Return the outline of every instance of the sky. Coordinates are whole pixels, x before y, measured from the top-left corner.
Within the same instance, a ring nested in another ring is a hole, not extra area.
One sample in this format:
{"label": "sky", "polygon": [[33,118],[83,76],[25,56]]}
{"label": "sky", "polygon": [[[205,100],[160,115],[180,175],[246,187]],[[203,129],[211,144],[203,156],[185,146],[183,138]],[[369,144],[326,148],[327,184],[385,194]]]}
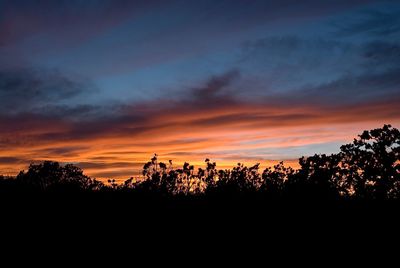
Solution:
{"label": "sky", "polygon": [[201,168],[206,157],[217,162],[217,167],[230,167],[239,162],[271,165],[281,160],[295,168],[298,157],[316,154],[338,152],[341,144],[348,143],[365,129],[377,128],[387,123],[400,128],[400,1],[341,0],[331,1],[310,0],[306,1],[285,0],[275,1],[242,0],[164,1],[72,0],[42,1],[0,0],[0,174],[13,175],[33,162],[51,160],[75,164],[83,168],[87,174],[101,179],[108,178],[124,179],[138,175],[143,164],[157,152],[161,161],[173,160],[177,165],[187,160]]}

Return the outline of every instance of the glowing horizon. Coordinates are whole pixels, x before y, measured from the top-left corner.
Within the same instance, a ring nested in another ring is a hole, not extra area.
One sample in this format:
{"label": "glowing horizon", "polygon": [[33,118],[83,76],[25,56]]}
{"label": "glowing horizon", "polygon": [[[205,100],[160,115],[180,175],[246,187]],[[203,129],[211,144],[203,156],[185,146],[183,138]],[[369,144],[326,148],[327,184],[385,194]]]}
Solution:
{"label": "glowing horizon", "polygon": [[[14,154],[16,159],[27,159],[19,160],[18,164],[9,165],[7,161],[1,163],[0,168],[3,175],[15,175],[21,170],[26,170],[30,163],[37,163],[47,160],[58,161],[62,163],[72,163],[83,168],[85,174],[103,180],[116,179],[119,183],[131,177],[139,177],[144,163],[148,162],[154,153],[158,153],[159,161],[166,162],[173,160],[174,167],[181,167],[185,161],[198,168],[205,168],[204,160],[208,158],[217,163],[217,169],[230,169],[236,166],[238,162],[242,163],[248,166],[261,162],[260,169],[275,165],[282,160],[287,167],[299,168],[298,161],[302,154],[295,158],[279,158],[279,154],[269,156],[265,154],[244,154],[245,149],[251,152],[257,146],[262,146],[261,140],[268,146],[259,148],[277,149],[278,154],[285,150],[300,151],[304,150],[304,146],[310,146],[315,149],[315,153],[337,153],[341,144],[349,143],[362,131],[354,130],[356,134],[351,134],[354,128],[367,129],[381,127],[381,125],[367,122],[362,124],[358,123],[357,126],[341,126],[341,132],[336,127],[332,134],[326,127],[319,127],[313,130],[320,132],[312,137],[306,136],[295,136],[299,129],[278,128],[275,132],[285,132],[289,134],[281,135],[278,140],[273,134],[272,144],[268,144],[264,139],[267,135],[254,135],[246,140],[248,147],[240,146],[241,151],[237,152],[237,139],[222,143],[221,139],[212,140],[205,144],[202,140],[185,143],[169,144],[164,148],[155,144],[151,145],[145,143],[139,146],[130,145],[128,141],[124,141],[119,147],[114,140],[96,140],[90,145],[86,141],[76,142],[72,146],[61,143],[55,144],[45,144],[41,146],[30,146],[31,150],[22,147],[19,155],[15,148],[10,152],[2,151],[1,158],[6,160],[8,154]],[[37,152],[42,152],[42,157],[36,159]],[[326,150],[326,144],[332,144],[330,150]],[[182,152],[173,151],[179,148]],[[109,141],[111,146],[106,146]],[[212,148],[207,145],[212,143]],[[63,156],[59,157],[61,152]]]}

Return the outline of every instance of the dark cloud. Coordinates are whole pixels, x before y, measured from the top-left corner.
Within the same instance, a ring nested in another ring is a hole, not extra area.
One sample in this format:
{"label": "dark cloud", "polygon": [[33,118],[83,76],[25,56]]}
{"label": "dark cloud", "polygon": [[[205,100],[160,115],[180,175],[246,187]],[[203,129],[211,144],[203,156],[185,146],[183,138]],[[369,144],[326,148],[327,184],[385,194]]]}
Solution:
{"label": "dark cloud", "polygon": [[84,151],[90,150],[90,147],[84,146],[62,146],[64,147],[52,148],[46,148],[38,150],[34,150],[32,154],[38,155],[42,157],[46,157],[50,156],[51,157],[55,155],[59,157],[76,157],[80,155],[78,154]]}
{"label": "dark cloud", "polygon": [[21,159],[16,157],[1,157],[0,155],[0,164],[16,164],[20,163],[25,159]]}
{"label": "dark cloud", "polygon": [[0,111],[5,112],[10,112],[14,113],[18,111],[22,112],[40,108],[47,105],[53,105],[67,101],[94,90],[88,81],[76,77],[72,78],[60,73],[56,71],[44,71],[29,69],[24,69],[12,70],[2,69],[0,72],[0,97],[1,101]]}
{"label": "dark cloud", "polygon": [[377,37],[385,37],[391,35],[398,34],[400,31],[400,16],[398,15],[400,10],[397,6],[393,10],[376,10],[370,9],[362,13],[360,17],[354,18],[354,14],[351,18],[348,18],[340,22],[335,23],[337,29],[336,34],[344,36],[350,36],[360,34],[365,34]]}
{"label": "dark cloud", "polygon": [[151,8],[160,5],[161,1],[144,1],[108,0],[94,1],[66,0],[52,1],[48,0],[40,1],[18,0],[2,0],[0,3],[0,34],[3,44],[11,44],[41,33],[49,34],[65,45],[72,44],[78,40],[84,40],[117,25],[123,21],[130,17],[134,17],[145,9]]}
{"label": "dark cloud", "polygon": [[[302,38],[295,36],[282,36],[280,37],[270,37],[249,42],[244,45],[242,61],[244,65],[250,62],[260,68],[252,73],[242,71],[242,77],[256,75],[259,82],[255,79],[246,81],[252,86],[244,91],[247,96],[254,95],[263,99],[273,99],[277,98],[284,99],[291,103],[301,103],[309,101],[321,101],[329,106],[338,101],[345,103],[353,103],[370,98],[383,98],[399,93],[400,61],[400,43],[390,38],[383,38],[372,41],[356,42],[325,38]],[[247,86],[242,83],[241,87]]]}
{"label": "dark cloud", "polygon": [[165,111],[169,111],[170,117],[182,115],[176,112],[178,108],[189,112],[190,111],[197,113],[201,110],[205,112],[209,109],[221,109],[225,107],[234,105],[238,101],[231,86],[241,77],[239,69],[232,69],[219,75],[212,76],[205,81],[198,87],[185,88],[181,89],[178,93],[160,96],[151,100],[138,103],[137,102],[130,104],[122,104],[119,106],[115,106],[116,116],[113,120],[117,120],[135,122],[141,124],[152,123],[147,119],[152,117],[157,118]]}
{"label": "dark cloud", "polygon": [[315,86],[305,87],[292,93],[298,101],[305,103],[308,101],[318,101],[328,106],[334,106],[340,104],[356,104],[362,101],[366,101],[383,99],[387,99],[396,96],[400,94],[400,68],[397,69],[387,70],[381,73],[365,73],[361,75],[348,75],[328,83]]}
{"label": "dark cloud", "polygon": [[29,113],[10,114],[4,113],[0,113],[0,125],[1,133],[4,134],[19,132],[29,133],[29,130],[32,129],[39,128],[45,130],[54,130],[59,129],[61,132],[65,127],[65,123],[62,119],[58,118],[51,118],[45,115],[41,115]]}
{"label": "dark cloud", "polygon": [[306,50],[310,52],[314,52],[323,50],[327,51],[348,50],[352,48],[351,44],[342,41],[320,38],[312,38],[308,39],[294,35],[287,35],[285,36],[272,36],[256,40],[248,41],[243,44],[243,57],[246,58],[258,57],[263,54],[267,58],[278,58],[282,60],[288,60],[288,57],[292,56],[301,51]]}
{"label": "dark cloud", "polygon": [[[291,35],[287,36],[274,36],[246,42],[243,47],[240,63],[245,64],[249,62],[257,64],[257,67],[265,71],[268,71],[267,76],[277,75],[277,71],[285,74],[282,79],[290,79],[291,74],[289,72],[304,74],[310,73],[317,81],[317,76],[327,70],[331,72],[329,76],[341,75],[352,72],[356,73],[365,71],[372,68],[391,68],[400,66],[400,42],[390,38],[377,39],[372,41],[366,40],[362,42],[355,42],[326,37],[324,38],[307,38]],[[298,83],[301,83],[301,79],[298,79]]]}
{"label": "dark cloud", "polygon": [[318,37],[311,37],[307,38],[294,35],[286,36],[272,36],[256,40],[249,41],[244,44],[240,61],[242,77],[241,92],[238,92],[241,96],[246,98],[252,95],[256,97],[264,97],[275,92],[286,92],[307,86],[338,79],[346,74],[353,72],[363,72],[358,65],[366,61],[359,55],[360,45],[334,39]]}
{"label": "dark cloud", "polygon": [[206,100],[212,101],[212,98],[227,94],[227,92],[223,90],[226,89],[234,80],[240,76],[240,72],[237,70],[232,70],[218,76],[214,76],[209,79],[204,87],[196,88],[192,89],[191,92],[190,98],[195,101],[199,101]]}
{"label": "dark cloud", "polygon": [[376,41],[365,44],[362,50],[362,54],[367,61],[366,64],[374,67],[377,66],[381,67],[382,66],[395,66],[400,67],[400,42]]}
{"label": "dark cloud", "polygon": [[76,105],[57,105],[49,104],[44,106],[37,108],[32,109],[31,112],[35,114],[40,114],[52,118],[60,118],[73,120],[78,121],[85,121],[100,117],[106,117],[114,113],[113,106],[107,106],[107,108],[101,105],[84,104]]}

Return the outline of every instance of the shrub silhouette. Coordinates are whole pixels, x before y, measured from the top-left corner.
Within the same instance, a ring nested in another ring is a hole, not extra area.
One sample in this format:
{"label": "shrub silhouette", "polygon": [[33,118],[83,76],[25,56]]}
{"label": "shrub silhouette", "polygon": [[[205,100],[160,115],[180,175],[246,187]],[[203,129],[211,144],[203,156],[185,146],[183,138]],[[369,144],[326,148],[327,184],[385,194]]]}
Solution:
{"label": "shrub silhouette", "polygon": [[296,172],[287,173],[286,175],[288,179],[285,183],[285,194],[293,197],[333,199],[338,197],[339,193],[337,189],[337,186],[334,180],[334,176],[338,167],[338,160],[337,155],[333,154],[329,156],[323,154],[321,155],[316,155],[309,157],[303,157],[299,159],[300,169]]}
{"label": "shrub silhouette", "polygon": [[113,180],[109,180],[107,185],[83,174],[81,169],[71,164],[63,166],[56,162],[46,161],[40,164],[31,164],[27,172],[21,171],[16,178],[0,177],[0,188],[2,192],[18,189],[27,189],[35,191],[67,191],[118,192],[127,192],[138,195],[142,194],[168,197],[177,196],[216,196],[222,198],[226,196],[261,196],[265,198],[281,198],[324,199],[331,200],[346,199],[377,200],[398,199],[400,195],[400,130],[385,124],[382,128],[365,131],[351,143],[341,146],[339,153],[330,155],[322,154],[299,158],[300,169],[296,170],[284,166],[283,162],[267,168],[260,174],[258,163],[248,168],[239,162],[232,170],[218,170],[216,163],[207,158],[205,162],[205,168],[198,168],[197,172],[192,164],[185,162],[181,168],[174,169],[171,159],[166,163],[158,161],[156,153],[150,161],[144,164],[142,173],[145,179],[138,180],[131,178],[119,185]]}
{"label": "shrub silhouette", "polygon": [[398,197],[400,192],[399,183],[400,167],[399,163],[400,159],[400,134],[399,130],[388,125],[384,125],[383,128],[376,129],[369,131],[365,131],[356,139],[352,143],[342,146],[341,151],[338,156],[340,159],[340,166],[336,178],[337,182],[337,187],[341,189],[345,195],[353,195],[358,198],[383,199]]}
{"label": "shrub silhouette", "polygon": [[70,191],[93,190],[101,189],[104,185],[102,183],[83,174],[83,172],[80,168],[70,164],[63,166],[56,162],[46,161],[40,164],[31,164],[27,172],[21,171],[16,178],[17,183],[24,185],[27,189],[43,191],[45,190],[56,191]]}
{"label": "shrub silhouette", "polygon": [[283,162],[281,162],[276,165],[274,165],[273,169],[269,167],[265,169],[262,175],[262,179],[263,183],[261,187],[262,191],[269,195],[269,197],[274,198],[281,197],[287,185],[290,185],[290,181],[294,186],[293,181],[294,175],[296,174],[294,169],[289,167],[284,166]]}

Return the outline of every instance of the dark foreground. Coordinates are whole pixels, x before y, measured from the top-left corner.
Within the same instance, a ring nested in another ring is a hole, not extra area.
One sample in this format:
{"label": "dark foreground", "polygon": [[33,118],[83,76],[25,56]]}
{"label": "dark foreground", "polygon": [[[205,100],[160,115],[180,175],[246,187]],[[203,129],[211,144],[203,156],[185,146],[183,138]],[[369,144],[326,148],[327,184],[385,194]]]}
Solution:
{"label": "dark foreground", "polygon": [[[108,258],[114,266],[115,261],[136,261],[140,258],[146,262],[165,264],[201,262],[205,265],[218,259],[224,263],[242,261],[246,268],[252,262],[268,264],[273,258],[281,263],[305,261],[321,264],[318,258],[325,258],[322,263],[337,261],[339,264],[350,255],[358,264],[360,259],[367,260],[370,254],[375,257],[384,253],[382,261],[389,260],[397,250],[400,205],[399,201],[311,200],[268,200],[258,196],[232,196],[223,198],[187,197],[179,197],[135,196],[131,194],[110,193],[87,193],[65,194],[47,193],[24,195],[1,196],[1,217],[2,243],[8,245],[12,252],[35,252],[40,261],[56,254],[58,263],[77,257],[101,262]],[[76,260],[71,265],[82,262]]]}
{"label": "dark foreground", "polygon": [[343,228],[357,224],[368,226],[385,223],[387,227],[400,223],[398,219],[400,215],[400,201],[396,200],[379,201],[375,200],[283,199],[268,199],[261,196],[227,196],[223,198],[203,196],[150,196],[115,193],[77,193],[73,194],[59,193],[47,193],[4,195],[0,197],[3,222],[22,224],[27,227],[39,223],[54,224],[73,224],[88,223],[103,227],[105,230],[114,228],[122,230],[136,226],[157,226],[164,228],[178,226],[185,228],[191,227],[207,230],[213,230],[238,225],[254,224],[253,231],[268,225],[281,225],[281,227],[296,228],[305,225],[312,225],[316,228],[332,226],[338,224]]}

